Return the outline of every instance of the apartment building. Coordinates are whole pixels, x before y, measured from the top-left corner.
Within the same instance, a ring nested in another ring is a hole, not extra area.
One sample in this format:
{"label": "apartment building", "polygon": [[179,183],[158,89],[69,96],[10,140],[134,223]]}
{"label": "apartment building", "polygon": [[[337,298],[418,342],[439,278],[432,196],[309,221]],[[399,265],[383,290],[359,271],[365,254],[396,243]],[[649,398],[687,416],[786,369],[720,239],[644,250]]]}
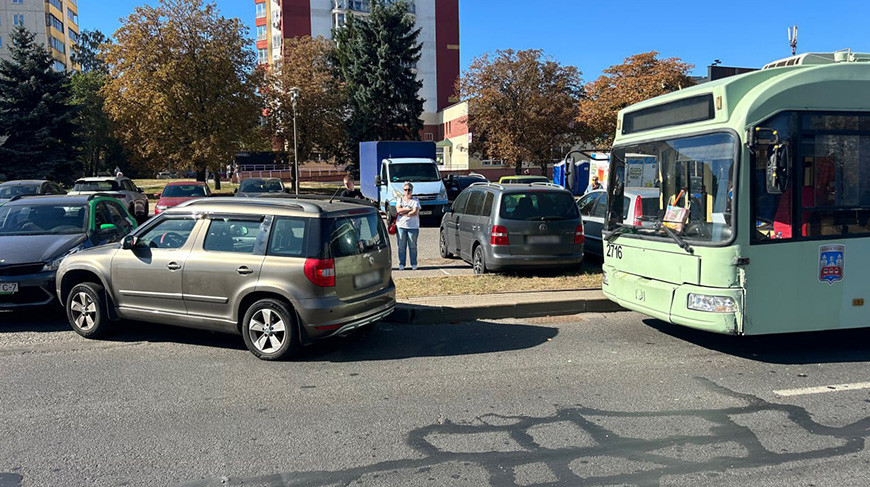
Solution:
{"label": "apartment building", "polygon": [[[416,0],[411,3],[411,11],[417,27],[421,29],[419,40],[423,45],[420,61],[416,65],[418,79],[424,82],[419,95],[424,99],[424,112],[421,117],[424,123],[423,140],[439,140],[440,111],[459,101],[454,95],[454,87],[460,71],[459,56],[459,0]],[[348,15],[369,15],[370,5],[367,0],[254,0],[256,12],[256,44],[260,64],[279,66],[283,59],[283,45],[284,39],[308,36],[332,38],[332,29],[343,25]]]}
{"label": "apartment building", "polygon": [[79,40],[79,25],[77,4],[76,0],[0,0],[0,58],[10,59],[11,32],[19,25],[36,34],[36,41],[44,44],[50,51],[55,61],[54,68],[59,71],[76,70],[80,68],[72,62],[73,47]]}

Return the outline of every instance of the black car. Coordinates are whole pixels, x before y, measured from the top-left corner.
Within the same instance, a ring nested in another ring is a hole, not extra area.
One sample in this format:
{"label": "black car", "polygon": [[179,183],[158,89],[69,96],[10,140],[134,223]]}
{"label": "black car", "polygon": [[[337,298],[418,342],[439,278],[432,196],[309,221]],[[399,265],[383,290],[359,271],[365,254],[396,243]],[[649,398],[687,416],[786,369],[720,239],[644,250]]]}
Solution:
{"label": "black car", "polygon": [[245,197],[260,196],[265,194],[278,195],[289,192],[285,187],[281,179],[277,178],[247,178],[242,181],[234,196],[241,197]]}
{"label": "black car", "polygon": [[57,269],[65,257],[84,249],[119,241],[128,233],[136,228],[136,221],[118,200],[102,194],[76,196],[16,196],[0,207],[0,304],[0,309],[10,309],[47,304],[53,300],[55,295],[54,282]]}
{"label": "black car", "polygon": [[473,183],[489,182],[484,176],[476,173],[471,173],[467,175],[448,175],[444,180],[444,184],[447,191],[448,199],[449,203],[452,203],[461,192]]}

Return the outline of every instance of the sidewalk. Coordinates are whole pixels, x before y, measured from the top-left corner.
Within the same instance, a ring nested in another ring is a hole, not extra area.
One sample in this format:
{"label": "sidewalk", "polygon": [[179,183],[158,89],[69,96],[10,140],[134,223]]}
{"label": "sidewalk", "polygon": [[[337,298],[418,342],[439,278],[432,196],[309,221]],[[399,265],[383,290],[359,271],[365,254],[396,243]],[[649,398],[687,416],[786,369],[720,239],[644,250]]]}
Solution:
{"label": "sidewalk", "polygon": [[409,324],[427,324],[471,321],[479,319],[520,318],[554,315],[567,315],[588,312],[606,312],[623,311],[621,307],[607,299],[599,289],[584,289],[578,290],[509,292],[493,294],[471,295],[452,295],[408,298],[397,302],[396,310],[384,321]]}

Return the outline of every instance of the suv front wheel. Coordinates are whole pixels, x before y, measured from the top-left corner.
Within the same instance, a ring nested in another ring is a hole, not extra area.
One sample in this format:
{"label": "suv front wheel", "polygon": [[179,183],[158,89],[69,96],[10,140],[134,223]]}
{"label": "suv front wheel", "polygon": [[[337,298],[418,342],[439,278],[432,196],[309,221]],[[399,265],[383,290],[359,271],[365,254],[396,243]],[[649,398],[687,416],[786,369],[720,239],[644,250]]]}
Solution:
{"label": "suv front wheel", "polygon": [[73,287],[67,297],[65,308],[69,323],[75,332],[86,338],[95,338],[104,334],[109,326],[109,320],[105,312],[104,297],[104,289],[101,285],[90,282],[83,282]]}
{"label": "suv front wheel", "polygon": [[245,344],[249,351],[258,358],[265,360],[279,360],[289,355],[295,347],[294,326],[293,315],[286,304],[278,300],[272,299],[262,299],[250,306],[244,316],[241,330]]}

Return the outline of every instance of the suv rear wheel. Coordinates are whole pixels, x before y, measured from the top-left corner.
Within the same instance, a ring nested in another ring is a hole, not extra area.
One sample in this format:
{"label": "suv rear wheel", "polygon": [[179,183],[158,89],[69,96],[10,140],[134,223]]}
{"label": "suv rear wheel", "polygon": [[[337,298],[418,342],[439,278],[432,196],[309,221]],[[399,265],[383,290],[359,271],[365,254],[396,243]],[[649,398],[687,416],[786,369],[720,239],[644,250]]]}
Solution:
{"label": "suv rear wheel", "polygon": [[295,343],[293,314],[285,303],[275,299],[261,299],[248,308],[243,319],[241,332],[246,346],[252,354],[263,360],[280,360],[290,355],[295,347]]}
{"label": "suv rear wheel", "polygon": [[101,285],[90,282],[85,282],[74,286],[67,297],[65,308],[69,323],[75,332],[87,338],[95,338],[106,333],[110,321],[106,315],[104,301],[104,289]]}

